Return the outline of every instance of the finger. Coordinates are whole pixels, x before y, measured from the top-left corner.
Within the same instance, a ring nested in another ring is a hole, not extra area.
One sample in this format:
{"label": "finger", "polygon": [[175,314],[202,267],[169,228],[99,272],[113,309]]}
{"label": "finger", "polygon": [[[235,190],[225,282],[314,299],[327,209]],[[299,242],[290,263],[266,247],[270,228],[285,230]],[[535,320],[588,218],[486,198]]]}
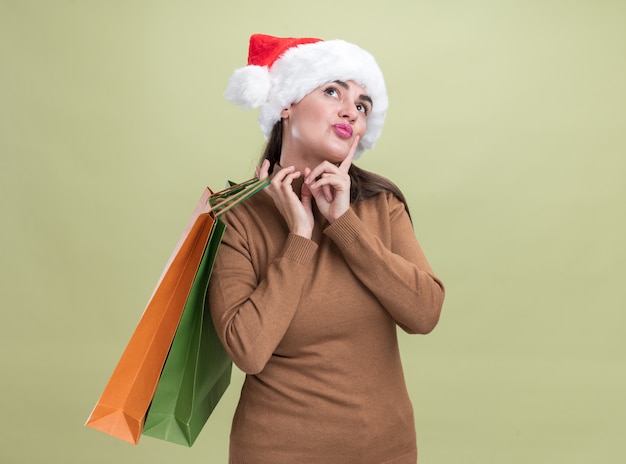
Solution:
{"label": "finger", "polygon": [[295,179],[299,178],[301,174],[299,171],[295,171],[285,176],[282,183],[283,186],[289,186],[291,189],[292,184]]}
{"label": "finger", "polygon": [[324,194],[325,198],[328,203],[331,203],[333,199],[333,196],[331,191],[331,187],[328,185],[323,185],[322,187],[322,191]]}
{"label": "finger", "polygon": [[342,162],[339,167],[340,170],[347,173],[354,159],[354,156],[358,146],[360,140],[360,136],[358,134],[354,139],[347,156]]}
{"label": "finger", "polygon": [[321,178],[309,185],[305,184],[309,189],[312,193],[315,198],[319,201],[323,199],[328,203],[332,203],[334,196],[333,191],[334,187],[332,183],[333,181],[330,177],[326,176],[322,176]]}
{"label": "finger", "polygon": [[312,206],[312,193],[308,186],[309,185],[304,184],[302,185],[301,194],[301,202],[307,211],[311,210]]}
{"label": "finger", "polygon": [[255,171],[257,178],[262,179],[268,177],[269,173],[269,167],[270,165],[269,160],[265,159],[260,167],[259,166],[255,167]]}
{"label": "finger", "polygon": [[301,176],[301,171],[294,171],[295,168],[291,167],[281,170],[272,180],[272,186],[277,192],[280,191],[282,195],[286,195],[288,196],[295,195],[293,188],[293,181]]}
{"label": "finger", "polygon": [[323,162],[319,164],[311,170],[307,176],[305,181],[310,184],[320,180],[324,174],[329,173],[337,173],[339,168],[335,165],[327,161],[323,161]]}
{"label": "finger", "polygon": [[330,203],[327,199],[327,198],[322,189],[320,188],[315,188],[311,187],[306,184],[304,184],[307,188],[311,195],[319,205],[323,204],[324,203]]}
{"label": "finger", "polygon": [[275,185],[282,183],[286,176],[295,171],[295,167],[294,166],[290,166],[280,170],[276,173],[275,174],[272,179],[272,183]]}
{"label": "finger", "polygon": [[313,180],[313,182],[309,185],[313,189],[318,189],[324,186],[328,186],[332,189],[340,188],[341,190],[343,184],[347,181],[349,181],[349,177],[348,174],[343,172],[339,173],[333,173],[325,172],[318,178]]}

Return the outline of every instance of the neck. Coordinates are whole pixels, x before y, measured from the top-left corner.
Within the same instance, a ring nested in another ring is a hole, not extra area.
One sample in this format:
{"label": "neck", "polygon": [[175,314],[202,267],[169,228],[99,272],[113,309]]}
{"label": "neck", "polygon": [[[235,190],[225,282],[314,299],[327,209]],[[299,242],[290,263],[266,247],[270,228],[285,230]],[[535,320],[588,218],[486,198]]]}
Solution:
{"label": "neck", "polygon": [[294,166],[297,171],[304,173],[305,168],[313,169],[324,161],[331,161],[331,158],[325,153],[320,150],[320,147],[312,147],[298,140],[291,138],[286,134],[283,138],[281,146],[281,152],[279,162],[281,166],[285,167]]}
{"label": "neck", "polygon": [[311,164],[306,157],[297,155],[294,156],[293,152],[288,152],[282,151],[281,156],[279,163],[282,167],[294,166],[296,171],[300,171],[303,175],[306,167],[311,167]]}

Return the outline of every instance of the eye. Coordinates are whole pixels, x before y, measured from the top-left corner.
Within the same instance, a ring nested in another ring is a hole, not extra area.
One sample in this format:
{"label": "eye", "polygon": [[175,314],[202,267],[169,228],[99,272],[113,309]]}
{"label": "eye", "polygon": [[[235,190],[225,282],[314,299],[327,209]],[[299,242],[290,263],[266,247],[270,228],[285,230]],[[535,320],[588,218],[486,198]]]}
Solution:
{"label": "eye", "polygon": [[330,86],[324,89],[324,93],[332,97],[339,97],[339,92],[337,88],[333,86]]}
{"label": "eye", "polygon": [[366,115],[368,115],[370,111],[370,110],[369,106],[363,103],[357,103],[357,105],[356,106],[358,111],[363,113]]}

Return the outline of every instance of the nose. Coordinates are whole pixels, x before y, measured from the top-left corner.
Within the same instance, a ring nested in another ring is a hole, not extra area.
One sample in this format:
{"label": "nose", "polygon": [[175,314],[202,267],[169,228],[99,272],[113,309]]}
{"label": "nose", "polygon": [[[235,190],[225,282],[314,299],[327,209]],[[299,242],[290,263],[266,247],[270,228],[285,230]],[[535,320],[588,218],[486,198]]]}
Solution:
{"label": "nose", "polygon": [[358,117],[358,111],[355,105],[349,102],[342,101],[340,111],[340,117],[354,123]]}

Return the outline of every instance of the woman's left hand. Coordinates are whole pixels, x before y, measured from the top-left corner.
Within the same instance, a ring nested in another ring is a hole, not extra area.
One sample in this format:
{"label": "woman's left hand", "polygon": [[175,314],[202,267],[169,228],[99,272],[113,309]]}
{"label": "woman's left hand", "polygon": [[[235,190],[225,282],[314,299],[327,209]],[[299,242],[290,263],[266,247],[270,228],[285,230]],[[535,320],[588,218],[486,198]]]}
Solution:
{"label": "woman's left hand", "polygon": [[353,160],[359,141],[360,137],[356,136],[345,159],[338,166],[327,161],[321,163],[311,170],[305,168],[305,185],[308,189],[313,197],[320,212],[331,224],[348,210],[350,206],[350,177],[348,172]]}

